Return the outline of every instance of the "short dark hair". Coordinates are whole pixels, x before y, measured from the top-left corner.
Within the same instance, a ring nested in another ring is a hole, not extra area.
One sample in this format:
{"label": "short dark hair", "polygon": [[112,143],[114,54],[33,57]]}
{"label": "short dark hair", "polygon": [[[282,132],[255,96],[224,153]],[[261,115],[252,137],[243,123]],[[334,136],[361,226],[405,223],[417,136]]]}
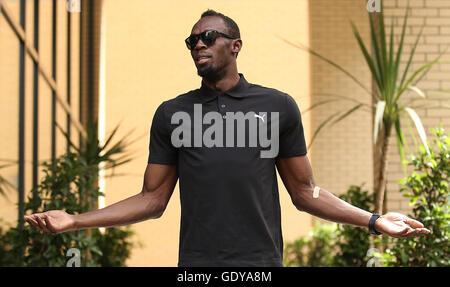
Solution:
{"label": "short dark hair", "polygon": [[[216,16],[222,18],[226,25],[228,29],[228,34],[234,38],[240,38],[240,31],[238,26],[236,22],[227,16],[214,10],[210,9],[209,9],[204,12],[201,15],[200,19],[204,17],[211,16]],[[237,54],[236,52],[236,58],[237,56],[238,52]]]}
{"label": "short dark hair", "polygon": [[211,9],[207,10],[201,14],[201,18],[208,16],[215,16],[219,17],[223,19],[228,29],[228,34],[234,38],[240,38],[240,31],[238,26],[234,20],[223,14]]}

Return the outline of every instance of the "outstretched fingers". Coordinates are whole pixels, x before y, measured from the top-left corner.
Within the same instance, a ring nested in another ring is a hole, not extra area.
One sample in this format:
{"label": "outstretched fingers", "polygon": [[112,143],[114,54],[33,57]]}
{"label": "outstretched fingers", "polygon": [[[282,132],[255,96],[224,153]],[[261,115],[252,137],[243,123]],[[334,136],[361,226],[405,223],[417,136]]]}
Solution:
{"label": "outstretched fingers", "polygon": [[40,230],[44,231],[46,233],[52,233],[48,228],[46,222],[45,223],[44,219],[46,216],[45,214],[41,213],[37,214],[32,215],[32,216],[38,224]]}
{"label": "outstretched fingers", "polygon": [[45,215],[44,217],[44,221],[47,228],[50,232],[50,233],[55,234],[57,233],[51,223],[48,216],[49,215]]}
{"label": "outstretched fingers", "polygon": [[422,228],[425,226],[422,223],[414,219],[407,217],[405,217],[404,221],[409,225],[416,228]]}
{"label": "outstretched fingers", "polygon": [[37,229],[41,230],[40,229],[40,227],[37,221],[31,216],[24,215],[24,220]]}
{"label": "outstretched fingers", "polygon": [[411,228],[414,232],[411,233],[411,236],[415,235],[417,236],[425,234],[430,234],[431,231],[428,229],[423,227],[425,226],[420,222],[414,219],[407,217],[406,216],[405,223],[409,225],[414,228]]}
{"label": "outstretched fingers", "polygon": [[425,228],[416,228],[415,230],[417,234],[418,235],[429,234],[432,232],[429,229]]}
{"label": "outstretched fingers", "polygon": [[37,216],[36,219],[41,229],[42,230],[47,233],[49,232],[49,231],[46,226],[44,221],[43,220],[41,216]]}
{"label": "outstretched fingers", "polygon": [[408,237],[424,235],[425,234],[429,234],[430,232],[431,231],[425,228],[416,228],[408,227],[408,228],[404,230],[400,236],[400,237],[404,238]]}

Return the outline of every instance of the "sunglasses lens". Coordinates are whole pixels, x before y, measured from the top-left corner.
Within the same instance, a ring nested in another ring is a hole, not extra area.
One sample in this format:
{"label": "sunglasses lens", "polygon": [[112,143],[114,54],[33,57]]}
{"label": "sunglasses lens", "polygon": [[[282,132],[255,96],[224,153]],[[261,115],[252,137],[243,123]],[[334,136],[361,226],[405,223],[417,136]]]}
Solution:
{"label": "sunglasses lens", "polygon": [[188,38],[187,40],[186,38],[185,43],[186,45],[189,50],[193,49],[191,48],[192,46]]}
{"label": "sunglasses lens", "polygon": [[210,46],[214,43],[217,38],[217,31],[212,30],[208,30],[198,35],[192,35],[185,40],[186,45],[189,50],[193,50],[197,44],[200,38],[205,45]]}
{"label": "sunglasses lens", "polygon": [[215,41],[217,37],[217,35],[216,31],[204,31],[206,32],[202,33],[202,41],[208,46],[212,45]]}
{"label": "sunglasses lens", "polygon": [[198,41],[199,37],[195,35],[188,37],[185,41],[186,45],[189,50],[192,50],[196,45]]}

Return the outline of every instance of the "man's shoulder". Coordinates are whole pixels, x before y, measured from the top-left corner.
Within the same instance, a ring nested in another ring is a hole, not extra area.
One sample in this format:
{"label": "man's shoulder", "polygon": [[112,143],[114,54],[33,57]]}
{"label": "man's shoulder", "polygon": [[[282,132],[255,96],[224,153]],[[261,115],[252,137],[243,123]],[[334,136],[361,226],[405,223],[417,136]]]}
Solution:
{"label": "man's shoulder", "polygon": [[200,89],[194,89],[189,91],[178,95],[170,99],[165,101],[167,104],[171,104],[182,103],[186,101],[192,101],[193,97],[198,94],[199,90]]}
{"label": "man's shoulder", "polygon": [[192,104],[193,100],[197,94],[199,90],[200,89],[194,89],[196,90],[191,90],[182,94],[180,94],[170,99],[166,100],[165,100],[160,104],[160,108],[167,111],[168,110],[179,109],[186,106],[190,104]]}
{"label": "man's shoulder", "polygon": [[272,95],[286,95],[287,93],[275,88],[262,85],[253,83],[249,83],[249,90],[252,91],[261,91],[267,94]]}
{"label": "man's shoulder", "polygon": [[284,108],[285,104],[292,98],[289,94],[281,90],[272,87],[264,86],[259,84],[249,83],[248,91],[248,95],[252,98],[259,98],[263,101],[269,103],[275,107]]}

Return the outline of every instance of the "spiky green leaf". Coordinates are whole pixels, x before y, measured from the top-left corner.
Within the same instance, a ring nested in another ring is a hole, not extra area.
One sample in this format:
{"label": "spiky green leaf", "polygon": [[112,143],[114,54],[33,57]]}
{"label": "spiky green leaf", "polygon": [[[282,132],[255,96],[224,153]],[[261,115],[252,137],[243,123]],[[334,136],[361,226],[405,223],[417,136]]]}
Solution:
{"label": "spiky green leaf", "polygon": [[408,114],[414,123],[418,133],[427,152],[428,153],[429,153],[429,149],[427,141],[426,133],[422,123],[419,116],[417,114],[412,108],[406,107],[405,106],[405,110]]}
{"label": "spiky green leaf", "polygon": [[376,108],[374,120],[374,133],[373,137],[374,139],[374,143],[376,143],[378,135],[379,128],[383,121],[384,112],[386,104],[386,102],[384,101],[380,101],[376,104]]}

